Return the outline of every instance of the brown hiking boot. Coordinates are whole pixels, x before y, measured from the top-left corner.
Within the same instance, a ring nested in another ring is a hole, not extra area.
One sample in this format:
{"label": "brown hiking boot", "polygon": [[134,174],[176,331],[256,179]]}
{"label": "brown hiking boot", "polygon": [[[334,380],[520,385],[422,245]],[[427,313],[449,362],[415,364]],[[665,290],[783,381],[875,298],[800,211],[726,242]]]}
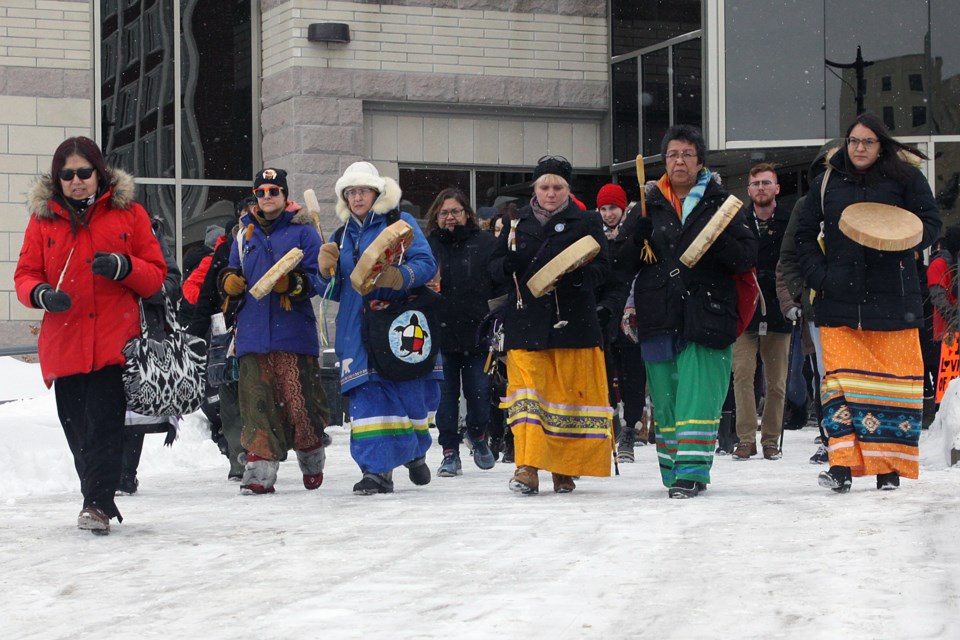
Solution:
{"label": "brown hiking boot", "polygon": [[553,486],[556,493],[571,493],[576,487],[573,477],[556,473],[552,473]]}
{"label": "brown hiking boot", "polygon": [[764,445],[762,448],[764,458],[768,460],[780,460],[782,457],[782,453],[777,445]]}
{"label": "brown hiking boot", "polygon": [[109,533],[110,529],[109,517],[98,507],[92,505],[85,508],[79,513],[77,525],[79,529],[88,530],[95,534],[101,535],[105,535]]}
{"label": "brown hiking boot", "polygon": [[530,466],[518,466],[513,477],[510,480],[508,485],[511,491],[518,492],[525,495],[534,495],[539,493],[539,480],[537,468]]}
{"label": "brown hiking boot", "polygon": [[757,446],[755,442],[753,443],[740,442],[737,446],[732,455],[732,460],[746,460],[757,454]]}

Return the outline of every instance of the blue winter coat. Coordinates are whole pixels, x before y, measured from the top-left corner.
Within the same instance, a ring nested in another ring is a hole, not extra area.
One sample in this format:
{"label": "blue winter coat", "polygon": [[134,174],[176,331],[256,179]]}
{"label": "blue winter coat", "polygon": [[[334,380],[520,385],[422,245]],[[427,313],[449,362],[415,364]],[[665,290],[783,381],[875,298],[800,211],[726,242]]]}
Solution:
{"label": "blue winter coat", "polygon": [[[323,291],[318,272],[319,235],[309,214],[293,203],[271,226],[267,234],[250,213],[242,217],[237,237],[233,238],[228,267],[237,270],[247,280],[248,288],[238,309],[236,323],[236,350],[238,356],[281,351],[319,357],[319,342],[316,317],[309,298]],[[272,292],[257,301],[248,290],[281,258],[291,249],[299,247],[305,254],[296,269],[306,274],[312,290],[306,295],[292,301],[292,309],[288,311],[281,307],[279,294]],[[246,229],[252,222],[254,231],[248,241],[245,236]]]}
{"label": "blue winter coat", "polygon": [[[338,243],[340,248],[339,266],[330,296],[340,302],[336,322],[335,349],[341,364],[341,389],[344,393],[369,381],[381,378],[371,367],[362,338],[362,304],[364,297],[350,285],[350,277],[361,255],[387,226],[387,214],[399,205],[399,197],[393,198],[390,184],[361,224],[352,216],[348,217]],[[365,299],[396,300],[404,298],[410,289],[421,286],[433,278],[437,271],[437,265],[428,243],[416,219],[403,211],[399,216],[413,228],[414,236],[412,244],[404,254],[403,262],[399,270],[403,277],[404,290],[377,288],[368,293]],[[430,374],[433,379],[442,379],[442,366],[439,357],[434,372]],[[330,282],[321,277],[324,286]]]}

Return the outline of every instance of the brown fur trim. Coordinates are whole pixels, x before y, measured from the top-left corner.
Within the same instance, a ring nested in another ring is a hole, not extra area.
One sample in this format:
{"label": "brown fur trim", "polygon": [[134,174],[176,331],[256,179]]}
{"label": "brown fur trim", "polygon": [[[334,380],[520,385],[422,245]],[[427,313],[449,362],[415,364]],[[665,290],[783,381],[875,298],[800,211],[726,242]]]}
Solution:
{"label": "brown fur trim", "polygon": [[[53,178],[48,174],[41,174],[32,184],[28,192],[27,203],[28,210],[40,218],[52,218],[56,215],[50,210],[48,204],[53,195]],[[135,186],[133,177],[125,171],[114,167],[109,168],[112,176],[111,187],[110,207],[117,209],[127,209],[133,201]]]}

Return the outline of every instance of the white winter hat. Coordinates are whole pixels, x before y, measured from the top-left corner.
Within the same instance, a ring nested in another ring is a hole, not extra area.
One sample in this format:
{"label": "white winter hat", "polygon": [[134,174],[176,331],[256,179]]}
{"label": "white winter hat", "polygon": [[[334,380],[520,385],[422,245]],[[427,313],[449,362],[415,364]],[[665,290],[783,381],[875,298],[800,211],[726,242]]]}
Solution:
{"label": "white winter hat", "polygon": [[363,161],[352,163],[337,181],[335,187],[335,192],[338,199],[344,199],[343,193],[347,189],[353,187],[367,187],[375,189],[379,193],[384,192],[385,180],[380,175],[376,167],[369,162]]}

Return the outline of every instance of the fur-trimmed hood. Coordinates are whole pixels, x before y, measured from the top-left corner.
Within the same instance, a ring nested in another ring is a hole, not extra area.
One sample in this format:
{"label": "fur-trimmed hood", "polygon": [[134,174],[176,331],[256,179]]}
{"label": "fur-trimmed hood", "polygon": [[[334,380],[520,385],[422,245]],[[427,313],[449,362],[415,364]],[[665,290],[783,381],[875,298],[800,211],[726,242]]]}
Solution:
{"label": "fur-trimmed hood", "polygon": [[[397,182],[393,179],[389,177],[381,177],[385,186],[372,206],[371,213],[377,215],[383,215],[399,206],[402,194],[402,192]],[[343,198],[342,190],[337,193],[336,212],[341,222],[346,223],[352,214],[347,203]]]}
{"label": "fur-trimmed hood", "polygon": [[[311,225],[314,223],[314,218],[308,209],[289,199],[284,212],[293,214],[289,221],[290,224]],[[240,221],[245,225],[256,223],[256,219],[252,213],[248,213],[241,217]]]}
{"label": "fur-trimmed hood", "polygon": [[[27,202],[28,210],[41,219],[54,217],[58,214],[51,210],[49,204],[54,195],[53,180],[51,174],[42,174],[32,185],[28,193]],[[109,205],[114,209],[127,209],[133,201],[135,190],[134,179],[130,174],[116,167],[107,167],[112,177],[109,185],[110,197]]]}

